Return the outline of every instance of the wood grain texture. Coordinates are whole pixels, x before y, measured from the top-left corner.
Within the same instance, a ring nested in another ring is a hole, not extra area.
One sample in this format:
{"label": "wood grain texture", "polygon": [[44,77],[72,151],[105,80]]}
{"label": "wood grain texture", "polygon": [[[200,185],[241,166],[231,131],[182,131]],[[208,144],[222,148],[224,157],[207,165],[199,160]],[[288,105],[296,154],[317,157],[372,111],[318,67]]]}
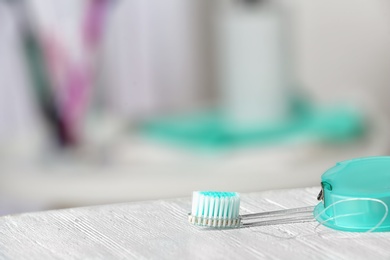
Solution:
{"label": "wood grain texture", "polygon": [[[190,225],[187,221],[187,214],[190,210],[191,204],[190,198],[109,205],[33,213],[0,217],[0,259],[259,259],[377,259],[390,259],[390,233],[376,233],[364,234],[339,232],[321,226],[316,229],[317,223],[315,222],[257,227],[231,230],[211,230]],[[247,194],[242,194],[241,213],[250,213],[311,205],[315,204],[319,188],[300,189],[275,191]]]}

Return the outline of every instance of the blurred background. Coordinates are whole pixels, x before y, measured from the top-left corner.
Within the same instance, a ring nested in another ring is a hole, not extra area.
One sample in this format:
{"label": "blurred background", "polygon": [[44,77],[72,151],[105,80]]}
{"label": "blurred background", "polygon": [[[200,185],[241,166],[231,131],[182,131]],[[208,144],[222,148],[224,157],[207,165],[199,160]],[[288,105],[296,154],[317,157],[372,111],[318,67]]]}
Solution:
{"label": "blurred background", "polygon": [[0,215],[40,210],[132,201],[190,196],[192,191],[209,189],[245,192],[320,185],[320,175],[339,161],[364,156],[387,155],[390,151],[390,20],[390,3],[386,0],[329,0],[325,1],[287,0],[69,0],[0,0]]}

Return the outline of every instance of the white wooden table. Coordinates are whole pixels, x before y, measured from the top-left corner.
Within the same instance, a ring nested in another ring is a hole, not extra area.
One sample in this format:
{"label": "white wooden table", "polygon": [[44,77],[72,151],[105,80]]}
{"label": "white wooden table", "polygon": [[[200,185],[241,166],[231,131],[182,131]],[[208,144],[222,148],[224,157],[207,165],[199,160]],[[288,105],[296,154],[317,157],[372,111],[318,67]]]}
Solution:
{"label": "white wooden table", "polygon": [[[317,228],[317,222],[268,226],[230,230],[211,230],[190,225],[187,221],[187,215],[191,205],[190,198],[119,204],[61,210],[0,217],[0,259],[253,259],[257,258],[272,259],[390,259],[390,233],[348,233],[335,231],[321,226]],[[242,194],[241,213],[255,212],[310,205],[315,203],[319,187],[313,188],[274,191],[246,194]]]}

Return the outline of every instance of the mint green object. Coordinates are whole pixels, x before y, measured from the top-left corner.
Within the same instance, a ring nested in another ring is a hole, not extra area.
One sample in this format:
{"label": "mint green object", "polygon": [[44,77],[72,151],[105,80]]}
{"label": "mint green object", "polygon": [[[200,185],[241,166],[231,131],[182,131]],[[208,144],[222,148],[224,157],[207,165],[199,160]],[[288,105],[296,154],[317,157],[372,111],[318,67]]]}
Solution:
{"label": "mint green object", "polygon": [[303,101],[299,101],[292,107],[290,117],[282,122],[267,123],[245,132],[241,132],[237,133],[229,131],[229,126],[225,124],[223,115],[217,111],[208,111],[197,113],[166,117],[150,121],[143,125],[142,130],[148,137],[169,143],[184,146],[188,148],[215,150],[243,146],[260,145],[268,145],[276,143],[311,141],[320,141],[334,143],[347,142],[360,137],[366,132],[364,117],[359,112],[343,107],[339,107],[320,109],[311,106]]}
{"label": "mint green object", "polygon": [[372,232],[385,231],[390,231],[390,218],[389,214],[390,204],[390,157],[368,157],[344,161],[337,164],[322,175],[322,189],[323,201],[317,205],[314,211],[314,215],[318,222],[326,226],[337,230],[361,232],[374,231]]}

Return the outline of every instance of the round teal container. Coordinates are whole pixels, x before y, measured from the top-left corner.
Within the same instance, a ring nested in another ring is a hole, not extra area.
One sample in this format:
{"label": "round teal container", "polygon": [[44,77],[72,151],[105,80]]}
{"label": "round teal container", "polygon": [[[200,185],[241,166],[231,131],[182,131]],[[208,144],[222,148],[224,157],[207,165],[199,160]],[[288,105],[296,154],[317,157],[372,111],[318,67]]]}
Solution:
{"label": "round teal container", "polygon": [[322,202],[317,205],[314,211],[314,216],[321,224],[337,230],[361,232],[374,231],[372,232],[385,231],[390,231],[390,157],[371,157],[355,159],[341,162],[327,171],[322,176]]}

